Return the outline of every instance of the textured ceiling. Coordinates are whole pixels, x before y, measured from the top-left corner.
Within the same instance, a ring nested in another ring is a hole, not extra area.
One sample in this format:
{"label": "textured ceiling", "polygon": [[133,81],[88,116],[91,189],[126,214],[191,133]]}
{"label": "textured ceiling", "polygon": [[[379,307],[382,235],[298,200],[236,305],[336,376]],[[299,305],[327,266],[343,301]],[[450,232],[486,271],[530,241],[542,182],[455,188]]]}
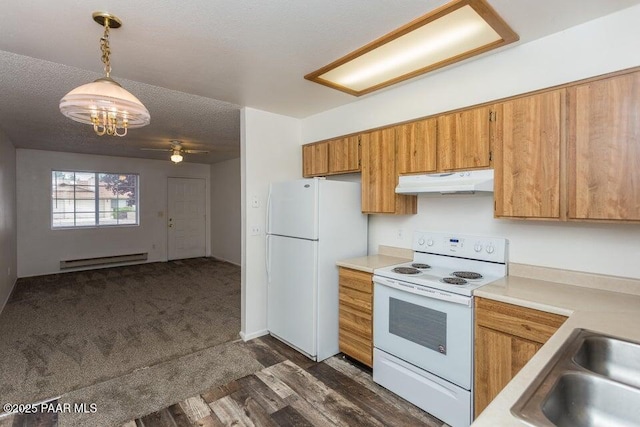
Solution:
{"label": "textured ceiling", "polygon": [[[186,156],[185,161],[212,163],[239,155],[239,107],[247,106],[297,117],[303,117],[354,101],[355,97],[303,80],[304,75],[443,4],[446,0],[268,0],[191,0],[187,2],[103,0],[14,1],[0,0],[0,126],[17,147],[149,158],[166,158],[166,154],[140,151],[138,147],[165,147],[173,139],[182,140],[187,148],[212,150],[210,155]],[[143,102],[151,112],[151,126],[133,130],[124,138],[95,137],[90,127],[68,120],[58,112],[58,100],[71,89],[101,76],[98,43],[102,29],[91,20],[91,13],[99,10],[114,13],[123,20],[123,27],[111,32],[113,77]],[[520,36],[523,43],[639,3],[640,0],[488,0]]]}
{"label": "textured ceiling", "polygon": [[0,70],[2,93],[0,105],[0,126],[16,147],[46,150],[145,158],[168,159],[171,153],[142,151],[140,147],[159,148],[170,148],[170,140],[180,140],[186,149],[199,149],[210,150],[209,154],[185,155],[185,161],[201,163],[212,163],[239,156],[240,106],[207,98],[118,78],[119,83],[143,100],[151,115],[151,124],[143,128],[131,129],[125,137],[96,136],[91,127],[68,119],[59,112],[58,105],[60,98],[70,89],[100,77],[100,74],[41,60],[0,51]]}

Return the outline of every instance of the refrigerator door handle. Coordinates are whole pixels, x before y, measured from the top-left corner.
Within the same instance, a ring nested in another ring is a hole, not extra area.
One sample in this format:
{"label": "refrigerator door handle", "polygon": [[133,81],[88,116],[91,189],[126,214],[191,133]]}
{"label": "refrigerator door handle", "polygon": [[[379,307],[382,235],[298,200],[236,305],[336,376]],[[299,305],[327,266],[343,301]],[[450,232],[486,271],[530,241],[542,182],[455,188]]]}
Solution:
{"label": "refrigerator door handle", "polygon": [[271,197],[271,188],[268,195],[268,197],[266,209],[266,213],[265,226],[266,234],[270,234],[270,217]]}
{"label": "refrigerator door handle", "polygon": [[266,209],[265,226],[265,264],[267,275],[268,282],[266,283],[271,283],[270,272],[270,250],[269,246],[270,228],[270,220],[271,198],[272,192],[270,186],[269,190]]}
{"label": "refrigerator door handle", "polygon": [[270,272],[270,251],[269,240],[270,236],[268,233],[265,238],[265,264],[267,275],[268,282],[266,283],[271,283]]}

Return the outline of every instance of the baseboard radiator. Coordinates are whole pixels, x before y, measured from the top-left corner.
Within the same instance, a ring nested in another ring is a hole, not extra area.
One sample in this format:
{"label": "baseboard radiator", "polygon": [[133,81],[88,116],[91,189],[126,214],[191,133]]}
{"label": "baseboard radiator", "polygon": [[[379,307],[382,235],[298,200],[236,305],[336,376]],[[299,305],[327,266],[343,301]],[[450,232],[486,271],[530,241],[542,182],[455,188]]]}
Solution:
{"label": "baseboard radiator", "polygon": [[109,264],[142,261],[146,261],[148,258],[148,253],[139,253],[135,254],[129,254],[110,256],[89,258],[68,260],[60,260],[60,269],[65,269],[81,267],[97,266]]}

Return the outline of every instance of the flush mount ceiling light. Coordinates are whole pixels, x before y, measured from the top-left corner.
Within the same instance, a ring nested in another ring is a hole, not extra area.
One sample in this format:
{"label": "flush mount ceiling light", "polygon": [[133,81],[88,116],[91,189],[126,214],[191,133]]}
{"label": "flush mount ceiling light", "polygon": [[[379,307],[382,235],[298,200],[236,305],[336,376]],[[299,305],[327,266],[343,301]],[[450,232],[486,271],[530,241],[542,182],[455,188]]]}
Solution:
{"label": "flush mount ceiling light", "polygon": [[94,12],[93,17],[94,21],[104,27],[104,33],[100,40],[101,58],[104,65],[105,76],[91,83],[80,86],[72,90],[61,99],[59,107],[63,115],[79,122],[92,125],[97,135],[126,136],[128,128],[136,128],[150,124],[150,116],[148,110],[138,99],[110,77],[111,70],[110,59],[109,30],[119,28],[122,24],[121,20],[115,16],[105,12]]}
{"label": "flush mount ceiling light", "polygon": [[177,163],[181,162],[183,160],[183,156],[181,155],[180,150],[177,149],[173,151],[173,153],[170,158],[172,162]]}
{"label": "flush mount ceiling light", "polygon": [[457,0],[447,4],[374,41],[320,69],[305,76],[307,79],[353,95],[359,96],[376,90],[517,41],[519,37],[485,0]]}

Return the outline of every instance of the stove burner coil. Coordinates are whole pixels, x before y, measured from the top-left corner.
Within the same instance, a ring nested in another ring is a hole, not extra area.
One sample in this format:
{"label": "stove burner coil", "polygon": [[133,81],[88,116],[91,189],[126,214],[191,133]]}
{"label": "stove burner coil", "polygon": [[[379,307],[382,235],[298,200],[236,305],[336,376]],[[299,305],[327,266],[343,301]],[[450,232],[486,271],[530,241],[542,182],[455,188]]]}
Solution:
{"label": "stove burner coil", "polygon": [[403,274],[417,274],[422,273],[418,269],[410,267],[397,267],[392,270],[392,271],[396,273]]}
{"label": "stove burner coil", "polygon": [[455,285],[463,285],[467,283],[468,282],[464,279],[456,277],[446,277],[441,280],[445,283]]}
{"label": "stove burner coil", "polygon": [[459,278],[472,280],[481,279],[483,276],[480,274],[475,272],[463,271],[457,271],[453,273],[452,274],[452,275]]}
{"label": "stove burner coil", "polygon": [[427,269],[431,268],[431,266],[427,264],[421,263],[412,263],[411,266],[418,269]]}

